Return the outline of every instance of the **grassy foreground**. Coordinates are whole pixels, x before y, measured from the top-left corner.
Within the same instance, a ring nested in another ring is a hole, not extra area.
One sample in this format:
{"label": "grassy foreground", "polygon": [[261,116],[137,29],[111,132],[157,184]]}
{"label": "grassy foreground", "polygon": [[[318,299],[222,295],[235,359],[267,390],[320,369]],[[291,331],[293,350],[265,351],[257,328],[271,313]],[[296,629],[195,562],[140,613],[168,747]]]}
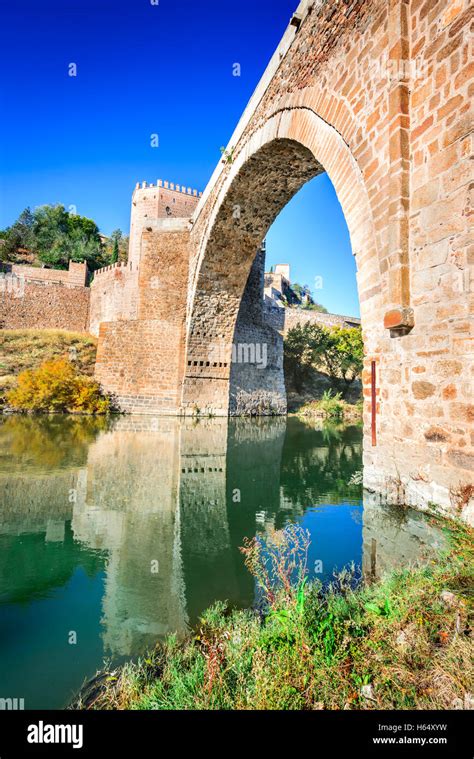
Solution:
{"label": "grassy foreground", "polygon": [[469,593],[474,572],[472,530],[457,524],[447,527],[449,547],[444,553],[416,566],[393,571],[379,581],[354,588],[350,572],[342,573],[325,592],[317,582],[307,583],[305,576],[308,538],[299,527],[291,526],[269,539],[254,538],[243,550],[247,566],[256,578],[260,601],[259,610],[230,611],[220,602],[204,613],[199,630],[182,642],[172,637],[145,657],[114,672],[102,673],[72,708],[160,710],[207,709],[261,710],[266,709],[439,709],[472,708],[470,675],[472,660]]}

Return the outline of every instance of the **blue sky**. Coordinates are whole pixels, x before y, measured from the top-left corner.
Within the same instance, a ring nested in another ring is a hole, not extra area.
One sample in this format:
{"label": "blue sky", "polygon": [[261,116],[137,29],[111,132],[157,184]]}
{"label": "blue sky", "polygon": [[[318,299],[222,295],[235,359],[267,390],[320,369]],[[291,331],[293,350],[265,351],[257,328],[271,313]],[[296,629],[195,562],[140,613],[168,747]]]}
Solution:
{"label": "blue sky", "polygon": [[[0,0],[3,21],[0,63],[3,73],[0,95],[4,107],[0,127],[0,229],[12,223],[24,207],[60,202],[95,220],[106,235],[118,227],[128,232],[131,194],[136,181],[164,179],[203,190],[220,157],[219,147],[227,144],[241,114],[284,31],[298,0],[269,0],[229,2],[210,0],[159,0],[158,6],[148,0],[24,0],[20,3]],[[268,262],[290,262],[293,280],[313,286],[316,275],[322,276],[324,287],[314,295],[331,310],[358,314],[355,269],[344,219],[330,182],[325,175],[308,184],[279,216],[268,237]],[[159,134],[159,148],[151,148],[151,134]],[[233,77],[233,63],[241,64],[241,77]],[[68,76],[70,63],[77,65],[77,77]]]}

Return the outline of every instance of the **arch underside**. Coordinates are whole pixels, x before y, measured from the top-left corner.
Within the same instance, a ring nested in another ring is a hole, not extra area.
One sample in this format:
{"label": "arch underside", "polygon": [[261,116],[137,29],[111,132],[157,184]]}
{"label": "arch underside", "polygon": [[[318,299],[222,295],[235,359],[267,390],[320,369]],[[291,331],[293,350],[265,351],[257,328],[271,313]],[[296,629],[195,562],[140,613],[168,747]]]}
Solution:
{"label": "arch underside", "polygon": [[[263,128],[254,133],[237,155],[214,198],[213,212],[204,231],[199,219],[195,229],[201,239],[200,256],[190,300],[187,343],[182,403],[183,409],[196,408],[218,414],[239,413],[283,413],[286,409],[283,375],[281,336],[265,324],[259,297],[242,299],[257,252],[270,227],[280,212],[305,183],[326,170],[333,182],[348,223],[353,251],[363,250],[362,265],[370,258],[372,268],[375,246],[370,237],[366,198],[357,168],[349,150],[336,131],[306,108],[274,115]],[[258,371],[236,366],[236,343],[266,346],[266,366]]]}

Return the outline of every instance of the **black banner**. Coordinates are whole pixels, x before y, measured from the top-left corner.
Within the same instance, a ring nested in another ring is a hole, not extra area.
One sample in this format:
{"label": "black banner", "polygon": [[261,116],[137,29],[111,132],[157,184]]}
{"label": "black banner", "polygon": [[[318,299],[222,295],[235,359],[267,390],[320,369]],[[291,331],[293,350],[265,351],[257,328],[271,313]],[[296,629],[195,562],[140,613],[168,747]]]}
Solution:
{"label": "black banner", "polygon": [[307,751],[312,745],[315,756],[331,749],[331,756],[394,756],[444,757],[473,758],[472,741],[468,742],[468,722],[472,723],[472,713],[466,711],[430,712],[343,711],[339,712],[151,712],[4,711],[0,713],[0,759],[18,759],[24,757],[113,756],[116,751],[122,756],[142,757],[149,754],[157,756],[175,746],[180,752],[187,749],[217,755],[230,748],[234,752],[283,750],[284,745],[292,748],[292,757],[298,751]]}

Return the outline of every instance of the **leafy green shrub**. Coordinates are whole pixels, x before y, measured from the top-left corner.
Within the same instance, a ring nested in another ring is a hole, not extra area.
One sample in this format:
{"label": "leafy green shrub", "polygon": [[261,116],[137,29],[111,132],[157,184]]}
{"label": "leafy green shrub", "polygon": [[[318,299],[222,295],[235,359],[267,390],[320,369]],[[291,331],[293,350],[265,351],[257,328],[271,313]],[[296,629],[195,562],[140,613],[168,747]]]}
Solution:
{"label": "leafy green shrub", "polygon": [[337,425],[342,418],[348,413],[358,412],[359,410],[343,401],[340,392],[335,393],[330,389],[324,392],[320,400],[316,400],[303,404],[298,410],[299,417],[312,417],[329,418],[333,420],[332,425]]}
{"label": "leafy green shrub", "polygon": [[298,392],[302,391],[304,384],[308,381],[312,374],[315,362],[315,357],[321,353],[325,344],[326,332],[323,328],[318,325],[312,325],[307,323],[303,325],[298,324],[293,328],[289,330],[284,342],[284,359],[285,375],[291,382]]}
{"label": "leafy green shrub", "polygon": [[21,411],[46,412],[78,412],[90,414],[104,414],[110,412],[110,401],[102,395],[99,384],[89,377],[78,374],[74,366],[70,361],[61,358],[46,361],[37,369],[24,371],[18,377],[17,387],[10,391],[7,396],[7,402],[13,409]]}
{"label": "leafy green shrub", "polygon": [[340,392],[333,394],[332,390],[326,390],[319,402],[319,406],[326,416],[331,417],[342,417],[344,412],[344,405],[341,399],[341,394]]}

